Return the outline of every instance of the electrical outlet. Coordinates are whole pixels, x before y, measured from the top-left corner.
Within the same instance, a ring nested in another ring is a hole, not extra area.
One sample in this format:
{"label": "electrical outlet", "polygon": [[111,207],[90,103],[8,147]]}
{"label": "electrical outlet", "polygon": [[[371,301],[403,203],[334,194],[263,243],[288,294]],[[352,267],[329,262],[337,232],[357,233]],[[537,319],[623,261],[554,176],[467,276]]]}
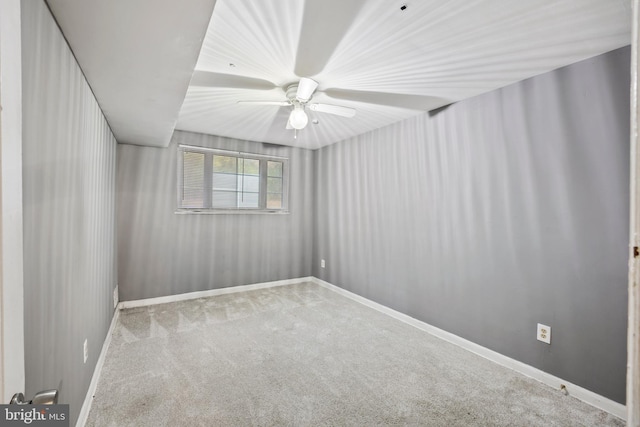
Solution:
{"label": "electrical outlet", "polygon": [[88,357],[88,342],[86,338],[84,341],[83,347],[83,351],[84,363],[86,364]]}
{"label": "electrical outlet", "polygon": [[551,344],[551,327],[541,324],[537,323],[537,339],[548,344]]}
{"label": "electrical outlet", "polygon": [[117,285],[114,289],[113,294],[114,309],[116,308],[119,301],[118,291],[118,287]]}
{"label": "electrical outlet", "polygon": [[325,268],[325,261],[323,258],[321,261],[321,268]]}

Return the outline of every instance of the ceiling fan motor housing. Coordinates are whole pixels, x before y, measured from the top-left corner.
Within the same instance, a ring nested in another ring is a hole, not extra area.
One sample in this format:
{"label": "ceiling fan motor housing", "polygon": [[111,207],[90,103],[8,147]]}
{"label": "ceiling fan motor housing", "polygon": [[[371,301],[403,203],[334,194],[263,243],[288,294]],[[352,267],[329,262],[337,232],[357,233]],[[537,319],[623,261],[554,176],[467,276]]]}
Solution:
{"label": "ceiling fan motor housing", "polygon": [[311,96],[307,99],[298,99],[297,95],[299,84],[295,83],[287,87],[286,92],[286,96],[289,101],[293,104],[305,103],[311,100],[313,96]]}

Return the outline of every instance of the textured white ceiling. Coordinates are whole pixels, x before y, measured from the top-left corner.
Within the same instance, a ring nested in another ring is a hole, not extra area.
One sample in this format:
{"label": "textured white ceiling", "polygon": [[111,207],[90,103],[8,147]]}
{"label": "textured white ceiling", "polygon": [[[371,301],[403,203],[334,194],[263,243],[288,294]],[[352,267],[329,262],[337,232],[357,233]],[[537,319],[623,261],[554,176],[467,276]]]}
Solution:
{"label": "textured white ceiling", "polygon": [[[629,44],[631,21],[630,0],[426,0],[414,1],[380,0],[217,0],[195,72],[179,115],[177,129],[308,148],[318,148],[463,99]],[[294,131],[285,129],[290,107],[237,104],[241,100],[285,100],[284,89],[301,77],[311,77],[320,83],[312,101],[357,108],[357,115],[351,119],[310,111],[310,116],[319,120],[319,124],[310,124],[294,138]]]}
{"label": "textured white ceiling", "polygon": [[[322,0],[47,0],[96,96],[119,142],[166,147],[174,128],[236,138],[315,148],[353,136],[628,44],[630,43],[631,0]],[[357,108],[355,118],[345,118],[322,113],[309,113],[320,122],[306,126],[294,140],[294,131],[285,129],[290,107],[237,104],[238,100],[285,100],[283,87],[309,76],[321,83],[312,101]]]}

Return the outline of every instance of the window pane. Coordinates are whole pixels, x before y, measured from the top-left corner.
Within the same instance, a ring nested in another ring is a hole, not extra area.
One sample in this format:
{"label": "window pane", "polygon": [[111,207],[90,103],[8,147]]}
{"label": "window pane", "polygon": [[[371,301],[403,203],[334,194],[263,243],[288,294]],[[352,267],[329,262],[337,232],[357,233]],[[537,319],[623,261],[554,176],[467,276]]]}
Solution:
{"label": "window pane", "polygon": [[205,154],[185,151],[183,151],[183,186],[181,207],[202,208],[204,204],[204,164]]}
{"label": "window pane", "polygon": [[271,177],[282,177],[282,162],[268,161],[268,176]]}
{"label": "window pane", "polygon": [[213,190],[226,190],[235,191],[237,187],[238,176],[236,174],[220,173],[213,173]]}
{"label": "window pane", "polygon": [[239,172],[246,174],[244,175],[259,175],[259,160],[249,159],[240,159],[244,164],[244,169]]}
{"label": "window pane", "polygon": [[272,193],[282,193],[282,179],[280,178],[274,178],[271,177],[267,178],[267,192]]}
{"label": "window pane", "polygon": [[282,207],[282,194],[276,193],[268,193],[267,196],[267,208],[270,209],[281,209]]}
{"label": "window pane", "polygon": [[235,157],[214,155],[213,158],[213,172],[237,173],[237,160]]}
{"label": "window pane", "polygon": [[248,153],[247,159],[237,152],[216,149],[212,151],[205,149],[192,151],[184,145],[178,148],[182,162],[181,173],[178,177],[179,207],[185,209],[224,209],[232,211],[240,209],[265,210],[282,210],[288,197],[284,191],[288,192],[288,177],[283,176],[288,170],[288,160],[277,158],[270,160],[269,156],[256,155],[257,159]]}
{"label": "window pane", "polygon": [[238,181],[238,190],[244,192],[260,192],[259,188],[260,178],[259,176],[249,176],[245,175],[239,177]]}
{"label": "window pane", "polygon": [[247,208],[257,208],[259,205],[259,193],[237,193],[237,199],[238,207]]}
{"label": "window pane", "polygon": [[212,206],[215,208],[236,208],[236,203],[237,193],[234,191],[212,191]]}

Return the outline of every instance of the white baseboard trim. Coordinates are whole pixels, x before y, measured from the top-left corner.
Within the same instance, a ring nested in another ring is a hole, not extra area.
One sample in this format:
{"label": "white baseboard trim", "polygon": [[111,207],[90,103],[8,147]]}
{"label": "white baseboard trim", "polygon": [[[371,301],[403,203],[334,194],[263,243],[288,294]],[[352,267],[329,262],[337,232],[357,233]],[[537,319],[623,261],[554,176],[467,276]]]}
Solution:
{"label": "white baseboard trim", "polygon": [[424,331],[505,367],[509,368],[526,376],[541,382],[559,391],[564,384],[568,394],[584,402],[607,412],[626,421],[626,406],[602,396],[531,366],[506,356],[450,333],[375,302],[346,290],[313,276],[312,281],[321,286],[334,291],[344,296]]}
{"label": "white baseboard trim", "polygon": [[153,305],[214,296],[260,289],[268,288],[305,282],[313,282],[313,276],[291,279],[237,286],[201,291],[144,299],[128,301],[123,301],[119,303],[119,308],[123,309]]}
{"label": "white baseboard trim", "polygon": [[84,427],[87,420],[100,376],[102,368],[104,364],[107,351],[109,347],[114,329],[119,317],[120,309],[116,307],[111,323],[104,342],[96,365],[93,374],[91,381],[76,424],[76,427]]}

